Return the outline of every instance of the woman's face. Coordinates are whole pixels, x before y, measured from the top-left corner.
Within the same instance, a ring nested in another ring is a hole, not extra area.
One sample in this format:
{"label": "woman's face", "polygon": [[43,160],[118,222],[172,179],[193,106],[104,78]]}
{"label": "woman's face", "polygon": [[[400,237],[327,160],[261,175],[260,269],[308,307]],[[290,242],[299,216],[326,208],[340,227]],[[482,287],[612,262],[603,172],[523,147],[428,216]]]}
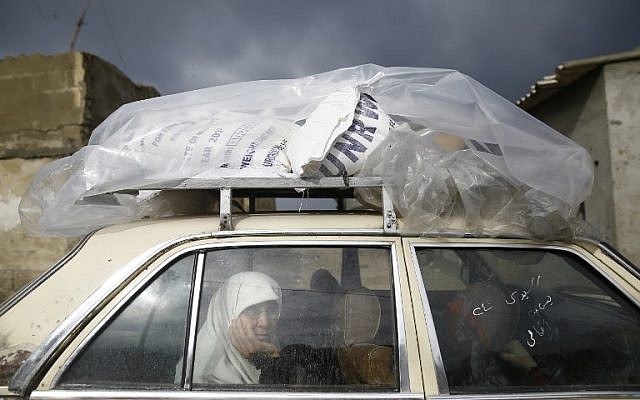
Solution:
{"label": "woman's face", "polygon": [[267,301],[249,307],[242,312],[240,316],[245,320],[250,322],[253,333],[258,340],[265,342],[272,342],[279,318],[279,307],[277,301]]}

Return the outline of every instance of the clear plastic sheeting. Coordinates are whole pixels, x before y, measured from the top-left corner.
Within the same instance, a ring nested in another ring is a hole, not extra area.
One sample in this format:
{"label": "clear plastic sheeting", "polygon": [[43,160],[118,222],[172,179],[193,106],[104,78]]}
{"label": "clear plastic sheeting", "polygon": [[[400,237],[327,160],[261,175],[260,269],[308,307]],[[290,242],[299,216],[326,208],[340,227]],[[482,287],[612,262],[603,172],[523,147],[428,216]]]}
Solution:
{"label": "clear plastic sheeting", "polygon": [[374,65],[363,65],[296,79],[237,83],[140,101],[122,106],[95,129],[87,146],[71,156],[54,162],[41,169],[19,207],[24,227],[32,234],[78,235],[106,225],[140,218],[202,212],[202,202],[163,198],[159,193],[110,193],[146,185],[191,178],[348,175],[382,175],[397,208],[411,230],[422,232],[446,230],[443,216],[464,215],[471,226],[482,230],[482,221],[487,218],[510,225],[534,228],[534,237],[566,236],[568,224],[591,189],[593,175],[590,157],[584,149],[472,79],[456,71],[424,68],[386,68]]}
{"label": "clear plastic sheeting", "polygon": [[[394,206],[403,218],[403,232],[419,234],[448,234],[457,235],[472,234],[486,236],[512,235],[545,239],[568,238],[578,235],[592,235],[591,228],[575,216],[579,203],[571,204],[502,174],[492,163],[479,155],[477,149],[458,137],[431,130],[413,131],[406,123],[391,132],[386,139],[368,158],[360,174],[370,176],[381,176],[391,196]],[[362,203],[380,207],[380,194],[374,189],[359,189],[357,194]]]}

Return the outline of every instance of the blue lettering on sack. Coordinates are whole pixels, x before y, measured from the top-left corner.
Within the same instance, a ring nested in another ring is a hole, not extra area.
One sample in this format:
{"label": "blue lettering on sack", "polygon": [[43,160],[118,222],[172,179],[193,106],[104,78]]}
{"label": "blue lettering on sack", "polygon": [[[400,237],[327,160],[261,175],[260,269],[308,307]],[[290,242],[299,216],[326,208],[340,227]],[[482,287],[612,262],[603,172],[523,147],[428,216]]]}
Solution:
{"label": "blue lettering on sack", "polygon": [[351,126],[348,129],[349,132],[353,132],[361,136],[367,140],[367,141],[372,142],[373,140],[373,134],[375,134],[378,128],[365,126],[363,122],[357,119],[354,119]]}
{"label": "blue lettering on sack", "polygon": [[375,120],[379,119],[379,118],[378,114],[372,111],[367,109],[363,109],[359,107],[356,107],[355,114],[358,115],[362,115],[368,118],[375,119]]}
{"label": "blue lettering on sack", "polygon": [[199,131],[191,136],[189,139],[187,146],[186,144],[184,155],[185,161],[189,161],[192,159],[194,150],[195,150],[195,146],[197,143],[201,135],[202,135],[206,132],[204,131]]}
{"label": "blue lettering on sack", "polygon": [[378,120],[380,115],[376,112],[372,110],[377,110],[377,106],[375,102],[371,97],[365,94],[362,94],[360,99],[356,106],[355,113],[357,115],[362,115],[368,118]]}
{"label": "blue lettering on sack", "polygon": [[358,104],[356,107],[355,114],[358,115],[362,115],[368,118],[374,119],[378,119],[378,113],[363,105],[362,102],[358,102]]}
{"label": "blue lettering on sack", "polygon": [[210,136],[208,141],[212,143],[215,143],[219,139],[223,132],[223,129],[221,128],[217,128]]}
{"label": "blue lettering on sack", "polygon": [[257,143],[255,142],[251,142],[247,149],[247,150],[241,161],[240,169],[246,168],[250,165],[252,158],[255,153],[257,145]]}
{"label": "blue lettering on sack", "polygon": [[358,158],[353,152],[363,153],[368,149],[364,145],[357,140],[346,133],[343,133],[340,138],[347,141],[349,143],[341,142],[336,142],[333,147],[342,153],[350,160],[353,162],[357,162]]}
{"label": "blue lettering on sack", "polygon": [[281,142],[273,146],[266,155],[262,165],[266,167],[270,167],[274,165],[275,160],[280,152],[286,149],[287,140],[283,139]]}
{"label": "blue lettering on sack", "polygon": [[[336,176],[341,176],[346,173],[346,169],[344,164],[336,157],[332,154],[328,153],[326,157],[326,159],[332,163],[338,170],[337,174],[332,174]],[[325,168],[325,169],[328,173],[328,169]],[[330,173],[325,176],[327,176],[331,175]],[[321,167],[320,169],[322,171],[323,171]]]}
{"label": "blue lettering on sack", "polygon": [[237,128],[233,133],[226,144],[227,147],[231,147],[236,146],[249,131],[258,125],[258,122],[246,122]]}
{"label": "blue lettering on sack", "polygon": [[359,103],[360,102],[361,102],[367,107],[371,109],[375,110],[379,109],[377,107],[376,101],[369,95],[365,93],[362,93],[360,97]]}
{"label": "blue lettering on sack", "polygon": [[331,172],[329,170],[325,165],[320,165],[319,170],[322,174],[326,177],[332,176]]}
{"label": "blue lettering on sack", "polygon": [[188,145],[184,147],[185,148],[183,156],[185,160],[186,161],[190,161],[192,157],[194,149],[192,146]]}
{"label": "blue lettering on sack", "polygon": [[158,147],[164,136],[164,132],[162,131],[155,136],[155,137],[152,143],[153,146]]}
{"label": "blue lettering on sack", "polygon": [[210,146],[206,146],[208,147],[204,147],[203,152],[201,158],[201,163],[205,164],[210,162],[210,160],[213,148]]}
{"label": "blue lettering on sack", "polygon": [[[178,123],[174,123],[162,128],[154,138],[151,144],[155,147],[159,147],[162,141],[162,140],[167,133],[171,132],[172,129],[179,127],[182,125],[189,125],[189,123],[185,122],[180,122]],[[182,130],[178,129],[174,134],[174,136],[179,136],[182,132]]]}

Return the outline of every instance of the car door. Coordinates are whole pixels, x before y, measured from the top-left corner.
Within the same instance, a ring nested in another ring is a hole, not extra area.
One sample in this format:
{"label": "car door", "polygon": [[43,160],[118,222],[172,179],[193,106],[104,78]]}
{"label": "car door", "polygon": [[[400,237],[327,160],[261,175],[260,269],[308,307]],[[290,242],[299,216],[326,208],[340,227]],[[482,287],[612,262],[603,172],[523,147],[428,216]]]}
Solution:
{"label": "car door", "polygon": [[[422,386],[411,302],[400,240],[395,238],[306,236],[302,237],[254,237],[198,240],[171,249],[137,276],[86,324],[67,338],[56,359],[42,365],[41,378],[30,394],[31,399],[73,398],[226,398],[230,397],[381,398],[423,398]],[[269,329],[244,331],[245,336],[234,334],[228,324],[245,318],[271,322]],[[277,349],[277,356],[263,352],[246,355],[239,350],[238,337],[246,342],[248,336],[255,342],[268,343]]]}
{"label": "car door", "polygon": [[553,397],[566,398],[585,397],[636,396],[640,387],[640,341],[639,282],[635,276],[612,261],[607,265],[579,246],[556,243],[509,240],[421,239],[404,240],[404,249],[409,265],[409,278],[415,305],[417,326],[421,348],[430,349],[422,358],[425,392],[433,397]]}

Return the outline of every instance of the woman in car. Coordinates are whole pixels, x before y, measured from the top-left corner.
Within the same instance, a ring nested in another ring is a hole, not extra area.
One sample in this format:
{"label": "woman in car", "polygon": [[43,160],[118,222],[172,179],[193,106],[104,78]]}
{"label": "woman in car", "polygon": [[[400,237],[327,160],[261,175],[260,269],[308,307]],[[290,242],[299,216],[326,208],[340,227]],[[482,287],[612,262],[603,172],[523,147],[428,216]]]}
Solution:
{"label": "woman in car", "polygon": [[273,357],[277,356],[279,351],[275,334],[280,314],[281,304],[281,291],[279,285],[265,274],[257,272],[244,272],[231,276],[215,294],[209,306],[206,320],[198,333],[194,366],[194,383],[207,384],[254,384],[259,382],[260,371],[251,360],[258,354],[267,355]]}

